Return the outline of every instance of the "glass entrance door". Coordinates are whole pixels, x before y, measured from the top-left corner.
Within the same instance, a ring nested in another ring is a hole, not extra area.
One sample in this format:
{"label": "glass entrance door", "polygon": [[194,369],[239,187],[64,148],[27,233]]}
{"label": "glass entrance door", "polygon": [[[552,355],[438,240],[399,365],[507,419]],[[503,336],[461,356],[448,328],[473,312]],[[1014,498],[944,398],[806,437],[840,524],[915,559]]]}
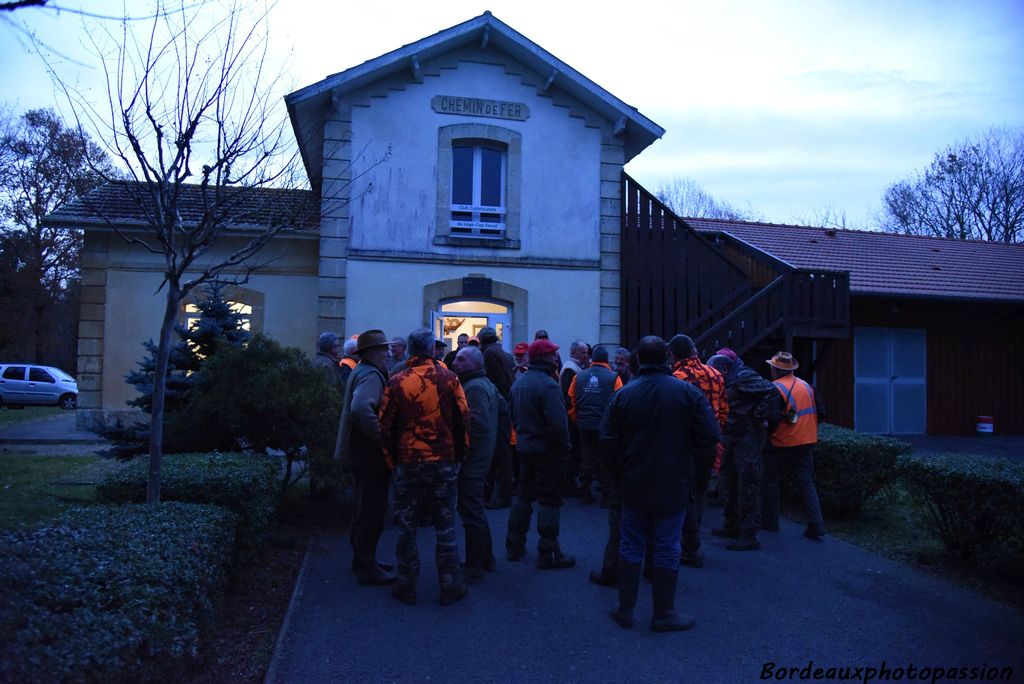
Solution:
{"label": "glass entrance door", "polygon": [[458,335],[476,336],[481,328],[488,326],[495,328],[499,342],[506,351],[511,351],[511,343],[507,335],[511,328],[511,308],[505,304],[497,302],[476,300],[459,300],[441,303],[440,309],[432,313],[432,325],[436,338],[446,341],[449,350],[456,349]]}

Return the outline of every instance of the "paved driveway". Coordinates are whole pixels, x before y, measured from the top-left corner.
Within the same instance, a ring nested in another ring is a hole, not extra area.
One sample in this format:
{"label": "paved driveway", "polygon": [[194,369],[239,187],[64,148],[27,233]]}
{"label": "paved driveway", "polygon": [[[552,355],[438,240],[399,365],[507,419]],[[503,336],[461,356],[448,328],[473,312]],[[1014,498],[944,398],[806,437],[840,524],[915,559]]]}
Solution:
{"label": "paved driveway", "polygon": [[[419,582],[419,605],[407,608],[391,598],[387,588],[358,587],[351,572],[348,539],[321,538],[312,545],[291,612],[268,676],[268,682],[417,681],[474,682],[645,682],[649,681],[760,682],[766,663],[802,668],[812,661],[815,667],[1012,667],[1014,680],[1024,678],[1024,614],[941,579],[831,538],[820,544],[802,538],[802,526],[783,520],[781,533],[764,535],[761,552],[726,552],[723,541],[709,536],[704,545],[709,562],[703,570],[682,568],[678,606],[696,617],[698,626],[687,633],[653,634],[647,628],[651,610],[650,589],[642,588],[634,630],[622,630],[606,616],[616,592],[588,583],[587,571],[598,566],[605,533],[604,510],[570,501],[564,510],[562,539],[567,552],[576,554],[580,565],[572,570],[536,571],[533,553],[518,563],[508,563],[500,554],[498,571],[471,588],[468,599],[445,609],[437,604],[436,572],[432,561],[433,530],[421,529],[419,537],[424,568]],[[496,551],[501,551],[507,511],[490,511]],[[379,556],[384,559],[394,547],[395,529],[387,528]],[[710,521],[720,523],[721,509],[711,509]]]}

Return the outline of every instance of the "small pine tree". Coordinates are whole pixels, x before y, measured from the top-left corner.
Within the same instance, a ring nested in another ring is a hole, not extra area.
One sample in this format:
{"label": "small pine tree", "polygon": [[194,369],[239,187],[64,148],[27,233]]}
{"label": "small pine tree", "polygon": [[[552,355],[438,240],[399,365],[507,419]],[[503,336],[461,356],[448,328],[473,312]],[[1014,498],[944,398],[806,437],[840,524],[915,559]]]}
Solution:
{"label": "small pine tree", "polygon": [[231,305],[223,296],[223,283],[211,282],[206,285],[206,299],[196,302],[201,315],[188,330],[176,325],[176,332],[195,354],[198,360],[206,359],[213,355],[222,344],[237,347],[243,346],[251,336],[249,331],[244,328],[244,316],[232,309]]}
{"label": "small pine tree", "polygon": [[[165,410],[171,413],[181,409],[187,402],[189,393],[197,380],[195,374],[200,370],[204,360],[209,358],[223,345],[241,347],[250,339],[250,333],[244,329],[244,318],[223,298],[223,283],[210,282],[205,289],[206,298],[196,303],[201,315],[191,327],[176,325],[175,330],[180,339],[171,349],[166,383]],[[127,374],[124,380],[136,388],[141,395],[127,402],[132,406],[141,408],[147,413],[151,412],[157,346],[151,339],[143,344],[148,353],[147,357],[138,362],[138,369]]]}

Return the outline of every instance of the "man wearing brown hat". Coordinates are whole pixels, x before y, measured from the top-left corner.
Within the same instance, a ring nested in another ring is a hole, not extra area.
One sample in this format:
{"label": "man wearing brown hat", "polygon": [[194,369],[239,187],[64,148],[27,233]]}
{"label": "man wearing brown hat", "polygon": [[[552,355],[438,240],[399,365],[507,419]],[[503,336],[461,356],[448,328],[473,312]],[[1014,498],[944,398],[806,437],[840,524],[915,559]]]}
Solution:
{"label": "man wearing brown hat", "polygon": [[512,386],[511,404],[516,433],[521,472],[519,493],[510,512],[506,542],[507,558],[515,562],[526,554],[526,540],[530,525],[534,499],[540,503],[537,519],[537,529],[539,534],[537,568],[542,569],[569,568],[575,566],[575,558],[563,554],[559,544],[561,498],[559,488],[563,475],[563,459],[570,449],[567,415],[559,386],[553,376],[559,346],[540,338],[529,347],[530,367]]}
{"label": "man wearing brown hat", "polygon": [[384,367],[388,352],[388,339],[381,330],[369,330],[358,336],[355,350],[361,359],[351,374],[345,388],[334,457],[342,462],[351,472],[353,486],[354,514],[350,532],[350,540],[353,551],[352,570],[357,573],[358,583],[365,585],[381,585],[393,583],[395,579],[376,561],[376,550],[385,522],[390,475],[382,449],[381,427],[378,416],[387,377]]}
{"label": "man wearing brown hat", "polygon": [[763,495],[762,528],[777,532],[779,516],[779,483],[782,471],[795,470],[803,500],[808,523],[803,536],[819,541],[824,537],[825,531],[820,505],[813,479],[813,446],[817,441],[817,424],[815,394],[812,386],[792,374],[800,365],[790,352],[781,351],[765,362],[770,365],[773,383],[781,398],[782,405],[781,418],[771,433],[770,448],[765,452]]}

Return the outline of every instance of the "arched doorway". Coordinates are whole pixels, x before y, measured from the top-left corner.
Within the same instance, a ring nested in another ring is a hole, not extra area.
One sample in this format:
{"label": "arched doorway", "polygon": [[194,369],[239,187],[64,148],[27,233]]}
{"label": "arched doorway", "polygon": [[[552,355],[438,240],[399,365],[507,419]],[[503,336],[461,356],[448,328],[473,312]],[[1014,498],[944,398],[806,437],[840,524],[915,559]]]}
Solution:
{"label": "arched doorway", "polygon": [[436,337],[445,341],[448,345],[448,349],[456,349],[458,335],[476,336],[481,328],[488,326],[495,328],[499,342],[506,351],[510,351],[512,312],[510,303],[495,300],[461,299],[441,301],[439,308],[433,312],[431,324]]}
{"label": "arched doorway", "polygon": [[[424,322],[453,349],[458,335],[464,330],[472,336],[474,330],[489,324],[496,327],[503,348],[510,352],[517,341],[526,340],[528,305],[528,291],[513,284],[491,279],[480,273],[470,273],[465,277],[437,281],[424,286],[423,313]],[[439,319],[453,319],[458,318],[483,320],[467,320],[457,324],[452,320],[447,321],[448,331]]]}

